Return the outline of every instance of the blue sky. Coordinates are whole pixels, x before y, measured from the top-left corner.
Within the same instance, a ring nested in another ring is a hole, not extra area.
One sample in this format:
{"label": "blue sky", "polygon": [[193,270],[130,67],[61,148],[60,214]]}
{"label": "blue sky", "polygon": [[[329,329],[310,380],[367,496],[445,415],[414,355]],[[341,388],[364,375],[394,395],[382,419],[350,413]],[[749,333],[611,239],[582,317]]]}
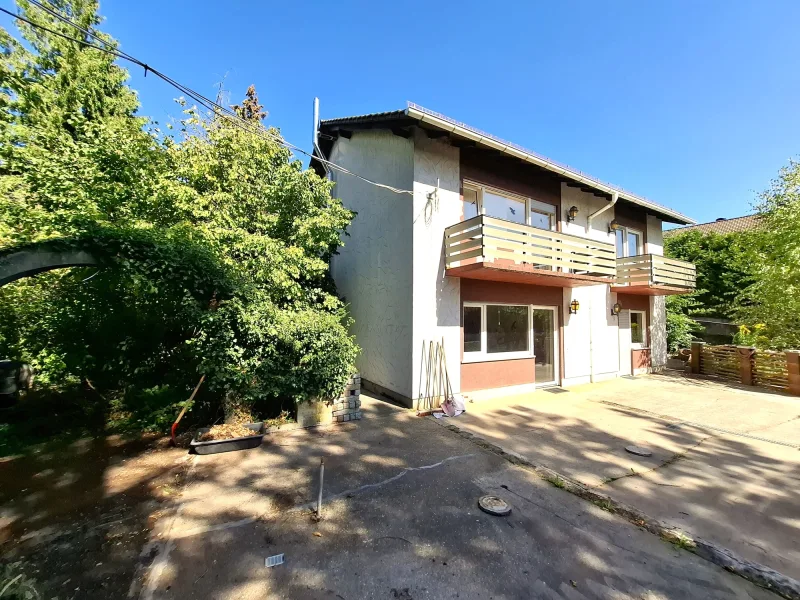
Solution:
{"label": "blue sky", "polygon": [[[105,29],[121,41],[123,49],[209,96],[223,79],[234,103],[252,82],[270,113],[268,123],[280,127],[286,139],[309,149],[313,96],[320,96],[323,118],[402,108],[408,99],[682,211],[700,222],[748,213],[756,195],[791,157],[800,155],[800,68],[799,3],[795,1],[659,2],[523,2],[519,3],[421,2],[305,2],[104,0]],[[160,119],[180,113],[171,100],[177,93],[155,78],[133,70],[131,83],[140,93],[144,113]]]}

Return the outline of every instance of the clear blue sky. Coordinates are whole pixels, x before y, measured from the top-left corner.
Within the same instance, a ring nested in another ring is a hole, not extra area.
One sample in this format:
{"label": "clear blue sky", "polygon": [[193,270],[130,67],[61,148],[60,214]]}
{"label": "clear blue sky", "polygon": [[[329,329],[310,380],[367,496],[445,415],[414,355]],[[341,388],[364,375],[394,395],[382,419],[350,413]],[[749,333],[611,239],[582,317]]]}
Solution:
{"label": "clear blue sky", "polygon": [[[763,190],[788,158],[800,155],[800,34],[800,1],[702,1],[522,2],[515,8],[507,3],[465,2],[391,2],[380,8],[376,2],[296,2],[145,0],[104,0],[100,11],[108,18],[103,28],[120,40],[123,49],[210,96],[224,76],[232,101],[238,101],[249,84],[254,83],[269,114],[268,123],[279,127],[288,140],[310,149],[313,96],[320,96],[323,118],[402,108],[408,99],[682,211],[700,222],[749,213],[757,191]],[[131,83],[140,93],[144,113],[159,118],[180,113],[171,100],[177,93],[155,78],[133,70]]]}

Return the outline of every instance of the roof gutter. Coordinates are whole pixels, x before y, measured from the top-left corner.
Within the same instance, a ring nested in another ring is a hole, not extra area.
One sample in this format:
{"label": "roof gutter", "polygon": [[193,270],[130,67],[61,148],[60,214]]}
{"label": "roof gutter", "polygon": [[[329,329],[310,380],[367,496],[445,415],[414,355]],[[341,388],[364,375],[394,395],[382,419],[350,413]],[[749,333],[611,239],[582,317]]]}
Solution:
{"label": "roof gutter", "polygon": [[[417,109],[413,106],[408,106],[405,111],[407,115],[421,122],[429,123],[440,129],[447,131],[523,160],[610,195],[614,198],[618,198],[621,191],[587,177],[579,173],[547,160],[542,157],[523,151],[510,145],[501,143],[494,139]],[[681,223],[692,224],[696,222],[684,215],[635,195],[625,193],[624,199],[676,220]]]}

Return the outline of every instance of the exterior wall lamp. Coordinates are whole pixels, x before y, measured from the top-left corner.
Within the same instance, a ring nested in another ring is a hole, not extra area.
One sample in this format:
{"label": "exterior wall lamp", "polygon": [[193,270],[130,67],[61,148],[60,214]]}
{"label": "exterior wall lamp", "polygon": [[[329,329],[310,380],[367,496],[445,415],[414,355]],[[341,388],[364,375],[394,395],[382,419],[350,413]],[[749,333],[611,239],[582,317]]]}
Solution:
{"label": "exterior wall lamp", "polygon": [[622,227],[619,222],[615,219],[609,223],[609,233],[611,233],[615,232],[620,229]]}
{"label": "exterior wall lamp", "polygon": [[572,300],[569,306],[569,313],[572,314],[577,314],[580,307],[580,304],[578,300],[574,299],[575,300]]}
{"label": "exterior wall lamp", "polygon": [[568,223],[569,222],[574,222],[579,212],[579,211],[578,207],[573,205],[568,211],[567,216]]}
{"label": "exterior wall lamp", "polygon": [[612,306],[611,310],[611,314],[616,316],[620,313],[622,309],[622,305],[620,303],[616,303]]}

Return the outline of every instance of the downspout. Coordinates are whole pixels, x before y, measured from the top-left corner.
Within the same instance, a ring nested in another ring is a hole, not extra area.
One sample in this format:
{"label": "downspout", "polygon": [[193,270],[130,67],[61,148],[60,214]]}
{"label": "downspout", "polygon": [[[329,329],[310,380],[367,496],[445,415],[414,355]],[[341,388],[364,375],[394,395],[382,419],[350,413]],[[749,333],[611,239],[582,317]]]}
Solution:
{"label": "downspout", "polygon": [[[313,104],[313,134],[312,141],[314,150],[321,159],[325,160],[328,157],[325,157],[319,145],[319,125],[320,121],[319,116],[319,98],[315,97]],[[326,173],[326,178],[330,180],[331,171],[325,162],[319,161]]]}
{"label": "downspout", "polygon": [[593,219],[614,206],[618,200],[618,192],[612,192],[612,197],[610,203],[609,203],[593,213],[588,216],[586,228],[586,233],[588,234],[590,230],[592,221]]}

